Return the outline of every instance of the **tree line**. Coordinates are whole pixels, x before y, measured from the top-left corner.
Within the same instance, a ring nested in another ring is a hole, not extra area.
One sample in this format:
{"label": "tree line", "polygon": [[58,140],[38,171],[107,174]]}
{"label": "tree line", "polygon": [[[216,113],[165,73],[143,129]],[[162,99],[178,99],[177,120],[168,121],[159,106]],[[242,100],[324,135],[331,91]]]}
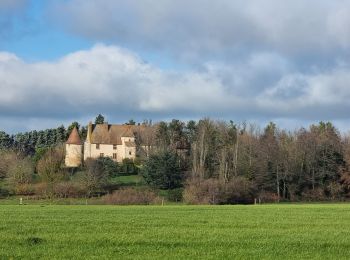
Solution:
{"label": "tree line", "polygon": [[86,137],[87,130],[86,127],[80,127],[80,124],[78,122],[74,122],[66,128],[63,125],[59,127],[55,128],[38,131],[35,130],[27,132],[10,135],[3,131],[0,131],[0,149],[4,150],[5,149],[11,150],[15,150],[25,156],[32,156],[39,150],[43,148],[52,147],[64,143],[67,139],[73,128],[77,127],[82,138]]}
{"label": "tree line", "polygon": [[[182,122],[178,120],[174,120],[168,123],[161,122],[155,131],[152,145],[156,150],[171,151],[179,156],[179,163],[185,173],[185,188],[184,195],[188,200],[193,202],[224,203],[250,201],[255,197],[265,201],[331,200],[340,200],[345,199],[349,196],[350,173],[349,169],[350,161],[350,139],[349,135],[343,135],[329,122],[323,122],[293,131],[279,129],[274,123],[270,123],[262,129],[256,125],[247,123],[237,124],[233,122],[215,121],[207,119],[197,121]],[[151,139],[146,135],[147,140]]]}
{"label": "tree line", "polygon": [[[131,167],[142,175],[146,186],[153,190],[166,190],[178,200],[182,199],[189,203],[209,203],[214,204],[237,203],[250,203],[257,199],[264,201],[292,201],[345,200],[349,197],[350,185],[350,136],[341,133],[328,121],[291,131],[278,128],[273,122],[262,128],[254,124],[217,121],[206,118],[201,120],[184,122],[176,119],[169,122],[161,122],[154,124],[150,122],[142,122],[148,127],[136,133],[137,159],[133,162],[127,162],[119,165],[106,158],[86,162],[83,168],[76,173],[67,171],[63,166],[63,150],[57,150],[60,144],[64,143],[73,127],[78,127],[82,140],[86,135],[86,129],[75,122],[66,129],[62,127],[43,131],[23,133],[11,136],[3,132],[0,133],[1,160],[0,165],[0,177],[8,183],[22,182],[26,184],[35,183],[46,183],[46,193],[55,194],[54,190],[64,190],[69,195],[67,184],[72,194],[78,189],[77,195],[92,196],[97,192],[109,193],[116,189],[109,180],[115,176],[122,173],[121,169]],[[12,167],[9,161],[9,153],[16,157],[16,163]],[[19,169],[28,169],[27,174],[19,173]],[[104,118],[98,117],[98,123],[104,122]],[[137,124],[132,119],[128,124]],[[71,181],[80,179],[78,183]]]}

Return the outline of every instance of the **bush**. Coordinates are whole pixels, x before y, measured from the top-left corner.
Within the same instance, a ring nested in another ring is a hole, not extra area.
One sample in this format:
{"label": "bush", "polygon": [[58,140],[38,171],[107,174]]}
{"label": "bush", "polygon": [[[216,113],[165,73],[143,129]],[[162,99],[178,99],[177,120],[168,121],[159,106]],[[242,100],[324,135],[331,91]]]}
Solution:
{"label": "bush", "polygon": [[260,193],[258,197],[262,203],[274,203],[279,202],[279,199],[277,193],[270,192],[264,191],[260,192]]}
{"label": "bush", "polygon": [[166,190],[171,189],[179,188],[182,186],[183,174],[179,166],[179,159],[177,155],[173,153],[169,152],[163,152],[158,154],[152,155],[150,157],[146,162],[142,170],[142,174],[147,184],[151,185],[153,187]]}
{"label": "bush", "polygon": [[126,160],[125,158],[120,166],[120,170],[119,175],[137,175],[139,173],[139,169],[138,168],[132,159],[130,159],[126,158]]}
{"label": "bush", "polygon": [[314,190],[310,189],[311,190],[306,190],[306,191],[302,193],[302,196],[303,200],[312,201],[323,201],[328,199],[326,197],[324,191],[322,188],[315,188]]}
{"label": "bush", "polygon": [[127,188],[119,190],[116,191],[112,194],[107,195],[102,198],[102,201],[107,204],[124,205],[146,205],[155,203],[160,200],[159,199],[154,192],[153,192],[149,190],[142,190],[130,188]]}
{"label": "bush", "polygon": [[183,200],[183,188],[177,188],[179,189],[168,190],[164,190],[160,191],[159,195],[163,197],[168,201],[175,202],[179,202]]}
{"label": "bush", "polygon": [[33,195],[35,194],[35,190],[33,185],[31,184],[20,184],[16,185],[16,186],[14,190],[15,194],[19,195],[23,195],[28,196]]}
{"label": "bush", "polygon": [[66,198],[81,197],[86,194],[86,190],[78,183],[71,181],[67,182],[60,182],[55,184],[53,190],[54,196],[60,198]]}
{"label": "bush", "polygon": [[52,197],[52,189],[50,188],[49,187],[48,183],[38,183],[33,185],[35,195],[36,195],[41,198],[48,198]]}
{"label": "bush", "polygon": [[111,158],[107,157],[103,157],[101,158],[95,159],[101,163],[104,171],[108,177],[113,177],[118,176],[119,172],[118,163],[114,162]]}
{"label": "bush", "polygon": [[248,204],[253,203],[254,198],[251,183],[244,178],[237,177],[226,183],[217,179],[212,178],[205,180],[193,179],[189,181],[185,188],[184,193],[184,202],[191,204]]}

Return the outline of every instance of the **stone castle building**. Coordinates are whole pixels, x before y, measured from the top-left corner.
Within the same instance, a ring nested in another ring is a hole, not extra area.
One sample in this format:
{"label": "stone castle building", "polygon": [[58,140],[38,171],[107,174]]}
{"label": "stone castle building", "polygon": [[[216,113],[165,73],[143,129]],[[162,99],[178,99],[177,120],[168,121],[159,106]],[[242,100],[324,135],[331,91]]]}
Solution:
{"label": "stone castle building", "polygon": [[122,162],[125,158],[134,159],[136,158],[136,152],[135,133],[140,130],[144,126],[128,125],[113,125],[105,123],[103,124],[94,124],[90,123],[88,126],[86,139],[84,143],[80,139],[78,131],[76,128],[73,129],[66,143],[66,148],[65,163],[67,167],[79,167],[85,159],[91,158],[108,157],[117,162]]}

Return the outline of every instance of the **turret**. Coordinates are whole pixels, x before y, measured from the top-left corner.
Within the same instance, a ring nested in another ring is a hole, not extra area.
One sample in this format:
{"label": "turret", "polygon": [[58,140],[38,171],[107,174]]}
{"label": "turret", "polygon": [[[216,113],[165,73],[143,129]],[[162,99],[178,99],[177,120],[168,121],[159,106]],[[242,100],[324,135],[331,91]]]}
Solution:
{"label": "turret", "polygon": [[76,127],[74,127],[66,143],[66,147],[65,164],[68,167],[79,167],[82,163],[82,144],[78,131]]}

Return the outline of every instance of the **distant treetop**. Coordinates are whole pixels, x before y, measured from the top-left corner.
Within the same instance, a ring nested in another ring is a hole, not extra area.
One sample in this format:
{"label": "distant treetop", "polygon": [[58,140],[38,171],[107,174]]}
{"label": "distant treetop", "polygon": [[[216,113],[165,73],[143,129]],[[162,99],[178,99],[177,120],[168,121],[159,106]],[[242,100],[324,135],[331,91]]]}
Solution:
{"label": "distant treetop", "polygon": [[95,124],[102,124],[106,122],[104,121],[105,119],[103,115],[99,114],[96,118],[95,120]]}

